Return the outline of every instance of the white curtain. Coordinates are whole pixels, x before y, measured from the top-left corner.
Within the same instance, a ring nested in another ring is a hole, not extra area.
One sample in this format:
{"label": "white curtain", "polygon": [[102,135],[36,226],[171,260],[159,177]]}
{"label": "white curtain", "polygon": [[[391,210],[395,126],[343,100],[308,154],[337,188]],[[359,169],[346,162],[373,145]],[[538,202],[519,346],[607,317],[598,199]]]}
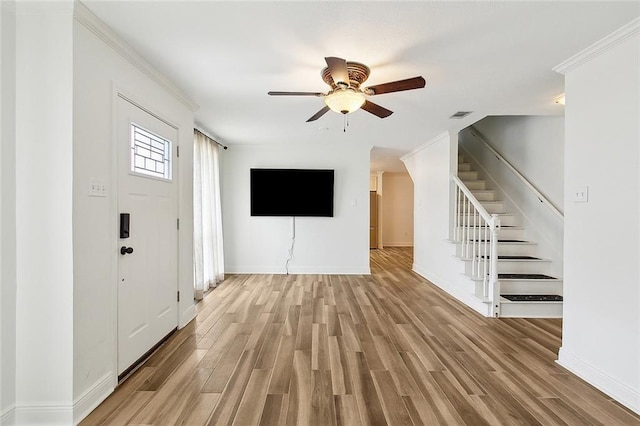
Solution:
{"label": "white curtain", "polygon": [[194,237],[195,289],[196,299],[201,299],[205,291],[216,286],[218,282],[224,280],[224,265],[221,204],[220,197],[219,154],[219,147],[217,143],[199,131],[194,130]]}

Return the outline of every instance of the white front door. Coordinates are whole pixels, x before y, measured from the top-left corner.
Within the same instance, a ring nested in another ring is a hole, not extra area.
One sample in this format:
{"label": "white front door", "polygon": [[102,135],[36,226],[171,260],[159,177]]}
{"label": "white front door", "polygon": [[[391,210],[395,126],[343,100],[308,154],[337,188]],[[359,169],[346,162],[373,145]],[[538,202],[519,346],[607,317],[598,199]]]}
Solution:
{"label": "white front door", "polygon": [[118,257],[118,375],[125,371],[164,337],[177,327],[178,251],[177,214],[178,210],[177,175],[177,129],[119,96],[117,100],[118,188],[118,212],[129,214],[129,237],[119,234]]}

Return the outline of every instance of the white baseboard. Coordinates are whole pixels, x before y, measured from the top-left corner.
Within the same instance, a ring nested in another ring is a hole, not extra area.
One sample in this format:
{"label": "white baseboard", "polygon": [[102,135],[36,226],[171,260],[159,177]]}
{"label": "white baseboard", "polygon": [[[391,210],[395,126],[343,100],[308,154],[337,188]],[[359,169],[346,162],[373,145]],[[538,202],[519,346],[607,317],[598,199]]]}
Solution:
{"label": "white baseboard", "polygon": [[73,419],[73,405],[56,404],[46,403],[31,403],[27,405],[25,404],[16,405],[15,410],[14,425],[27,425],[68,426],[74,424]]}
{"label": "white baseboard", "polygon": [[296,274],[319,275],[325,274],[330,275],[370,275],[370,269],[367,265],[367,267],[316,267],[312,266],[308,267],[295,267],[293,266],[289,268],[289,274]]}
{"label": "white baseboard", "polygon": [[15,407],[13,404],[8,407],[4,409],[0,415],[0,425],[7,426],[12,426],[16,424],[15,421]]}
{"label": "white baseboard", "polygon": [[620,382],[614,378],[569,353],[561,347],[559,353],[557,363],[574,374],[600,390],[631,410],[640,415],[640,390],[632,388]]}
{"label": "white baseboard", "polygon": [[[322,275],[370,275],[370,267],[326,267],[304,266],[295,266],[291,265],[289,268],[289,274]],[[225,274],[286,274],[286,270],[282,267],[257,267],[225,266]]]}
{"label": "white baseboard", "polygon": [[485,317],[490,317],[489,305],[480,300],[473,295],[464,291],[460,291],[455,284],[448,282],[437,275],[413,263],[412,270],[429,281],[433,284],[449,294],[450,295]]}
{"label": "white baseboard", "polygon": [[383,247],[413,247],[413,242],[384,242],[383,245]]}
{"label": "white baseboard", "polygon": [[273,267],[249,266],[233,266],[225,265],[225,276],[228,274],[284,274],[285,272],[285,268],[281,266]]}
{"label": "white baseboard", "polygon": [[0,425],[6,426],[21,425],[45,425],[49,426],[60,425],[68,426],[72,424],[78,424],[84,418],[113,392],[117,380],[114,374],[107,373],[70,405],[45,403],[36,403],[13,405],[4,410],[0,416]]}
{"label": "white baseboard", "polygon": [[83,393],[73,404],[73,410],[74,424],[77,424],[89,414],[114,391],[118,379],[114,373],[107,373],[92,386]]}

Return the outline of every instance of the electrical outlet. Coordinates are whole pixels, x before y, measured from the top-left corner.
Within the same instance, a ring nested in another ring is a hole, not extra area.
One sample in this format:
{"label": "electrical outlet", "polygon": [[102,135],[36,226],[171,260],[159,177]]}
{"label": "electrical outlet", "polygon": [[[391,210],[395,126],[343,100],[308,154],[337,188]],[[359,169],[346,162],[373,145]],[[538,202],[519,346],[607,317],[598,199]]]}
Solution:
{"label": "electrical outlet", "polygon": [[107,197],[107,189],[105,184],[104,179],[92,178],[90,181],[88,195],[91,197]]}
{"label": "electrical outlet", "polygon": [[577,186],[579,187],[574,187],[574,189],[572,195],[572,201],[577,203],[578,202],[588,202],[588,186]]}

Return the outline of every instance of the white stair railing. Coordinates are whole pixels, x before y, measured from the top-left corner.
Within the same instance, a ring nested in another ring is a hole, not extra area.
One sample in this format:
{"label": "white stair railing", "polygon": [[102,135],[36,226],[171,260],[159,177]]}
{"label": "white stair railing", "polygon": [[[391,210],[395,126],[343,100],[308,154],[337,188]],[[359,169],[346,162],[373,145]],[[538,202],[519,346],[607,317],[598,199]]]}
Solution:
{"label": "white stair railing", "polygon": [[473,279],[482,280],[482,297],[491,302],[491,316],[500,317],[500,287],[497,268],[498,260],[498,232],[500,228],[500,221],[498,215],[488,213],[482,205],[460,179],[455,175],[451,175],[451,179],[455,186],[455,205],[453,221],[453,240],[460,245],[460,254],[462,258],[471,262],[471,275]]}

